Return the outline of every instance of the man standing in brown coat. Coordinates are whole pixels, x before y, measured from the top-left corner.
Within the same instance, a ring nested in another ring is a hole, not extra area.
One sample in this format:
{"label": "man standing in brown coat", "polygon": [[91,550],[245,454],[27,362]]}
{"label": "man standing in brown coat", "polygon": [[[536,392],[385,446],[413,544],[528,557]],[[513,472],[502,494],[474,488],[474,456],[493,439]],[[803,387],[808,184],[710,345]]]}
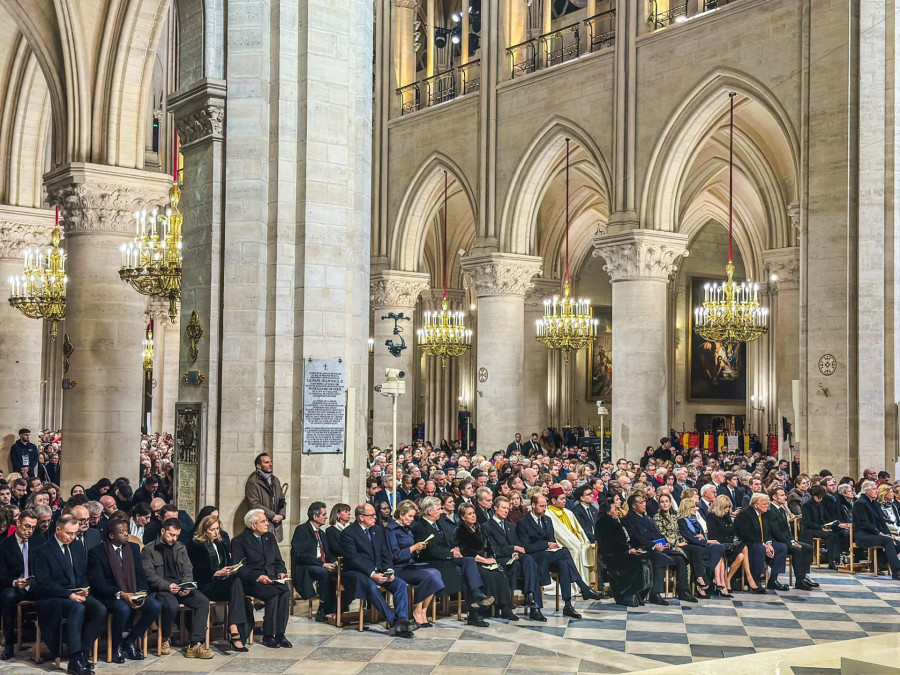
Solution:
{"label": "man standing in brown coat", "polygon": [[267,453],[262,453],[255,458],[256,471],[248,477],[245,487],[245,495],[249,505],[249,509],[261,509],[265,514],[271,525],[277,541],[281,542],[283,538],[282,522],[284,521],[286,504],[279,479],[273,475],[273,463],[271,458]]}

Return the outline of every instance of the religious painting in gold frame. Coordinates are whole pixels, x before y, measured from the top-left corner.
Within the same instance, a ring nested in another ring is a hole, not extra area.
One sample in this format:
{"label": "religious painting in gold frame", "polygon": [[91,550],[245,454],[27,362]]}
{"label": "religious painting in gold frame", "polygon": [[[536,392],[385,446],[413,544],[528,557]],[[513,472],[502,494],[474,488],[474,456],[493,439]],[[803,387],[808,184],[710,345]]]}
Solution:
{"label": "religious painting in gold frame", "polygon": [[687,309],[688,339],[687,361],[688,400],[729,404],[746,400],[747,383],[746,378],[746,345],[738,342],[730,356],[722,343],[708,342],[694,331],[694,308],[703,303],[705,283],[722,283],[722,279],[691,277],[689,285],[690,291],[690,301]]}
{"label": "religious painting in gold frame", "polygon": [[607,405],[612,399],[612,314],[611,307],[594,307],[594,315],[599,321],[596,341],[588,346],[587,351],[586,400],[591,401],[603,400]]}

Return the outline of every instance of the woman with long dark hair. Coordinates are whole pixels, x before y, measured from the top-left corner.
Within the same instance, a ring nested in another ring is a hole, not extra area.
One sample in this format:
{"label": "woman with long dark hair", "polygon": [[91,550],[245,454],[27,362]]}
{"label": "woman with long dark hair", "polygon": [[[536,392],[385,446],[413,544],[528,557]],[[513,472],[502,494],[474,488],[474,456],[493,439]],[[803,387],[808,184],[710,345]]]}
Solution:
{"label": "woman with long dark hair", "polygon": [[615,494],[611,497],[606,493],[598,495],[598,508],[599,516],[595,526],[596,540],[598,544],[598,552],[602,559],[610,578],[610,585],[616,604],[633,607],[644,605],[644,599],[652,586],[651,572],[649,563],[645,558],[645,551],[641,550],[631,543],[629,535],[620,520],[622,509],[621,495]]}

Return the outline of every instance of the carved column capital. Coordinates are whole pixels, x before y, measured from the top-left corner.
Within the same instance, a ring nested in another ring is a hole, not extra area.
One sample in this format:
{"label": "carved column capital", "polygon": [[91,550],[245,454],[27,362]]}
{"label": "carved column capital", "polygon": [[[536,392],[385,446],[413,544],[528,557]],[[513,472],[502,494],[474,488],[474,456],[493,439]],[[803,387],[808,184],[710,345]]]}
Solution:
{"label": "carved column capital", "polygon": [[176,126],[183,149],[202,141],[224,140],[226,89],[224,80],[204,79],[174,93],[168,99],[168,110],[174,114]]}
{"label": "carved column capital", "polygon": [[612,282],[633,279],[648,279],[668,281],[677,270],[677,259],[687,254],[688,236],[683,234],[640,229],[609,236],[598,236],[594,238],[594,256],[603,258],[606,262],[604,268],[609,274]]}
{"label": "carved column capital", "polygon": [[562,281],[558,279],[532,279],[532,287],[525,296],[525,311],[539,311],[543,308],[545,299],[562,294]]}
{"label": "carved column capital", "polygon": [[763,252],[763,258],[770,284],[774,285],[779,290],[799,289],[800,279],[799,246],[771,249]]}
{"label": "carved column capital", "polygon": [[370,299],[372,310],[377,310],[390,307],[415,307],[419,295],[425,290],[429,288],[429,276],[425,274],[390,270],[385,270],[372,276],[370,283]]}
{"label": "carved column capital", "polygon": [[478,297],[501,295],[516,295],[524,297],[532,287],[532,278],[541,273],[542,257],[501,253],[492,253],[471,257],[464,257],[461,264],[464,273],[468,275],[470,284]]}
{"label": "carved column capital", "polygon": [[54,215],[52,211],[20,207],[6,206],[0,206],[0,259],[20,259],[24,249],[34,247],[45,247],[49,245],[50,237],[54,222]]}
{"label": "carved column capital", "polygon": [[392,0],[393,7],[408,9],[416,10],[418,7],[418,0]]}
{"label": "carved column capital", "polygon": [[167,201],[168,190],[172,183],[169,177],[161,173],[90,164],[69,164],[44,176],[50,202],[60,207],[60,220],[64,224],[66,233],[93,232],[109,232],[129,234],[134,233],[134,212],[164,205]]}

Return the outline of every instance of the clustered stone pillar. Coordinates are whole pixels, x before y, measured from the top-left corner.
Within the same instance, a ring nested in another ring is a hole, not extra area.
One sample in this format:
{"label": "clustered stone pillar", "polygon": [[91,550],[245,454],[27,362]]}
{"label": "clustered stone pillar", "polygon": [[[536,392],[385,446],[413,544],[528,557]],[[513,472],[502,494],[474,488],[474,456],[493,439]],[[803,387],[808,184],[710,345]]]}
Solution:
{"label": "clustered stone pillar", "polygon": [[[6,449],[16,440],[18,428],[28,427],[36,434],[41,422],[41,361],[42,321],[29,318],[5,301],[10,287],[6,285],[0,307],[0,379],[3,384],[0,394],[0,441]],[[23,275],[23,250],[27,248],[44,248],[48,245],[53,224],[53,214],[43,210],[0,205],[0,282],[5,284],[9,277]],[[58,382],[47,385],[59,386]],[[58,340],[63,339],[61,331]]]}
{"label": "clustered stone pillar", "polygon": [[149,314],[153,320],[154,359],[153,368],[152,415],[152,432],[174,433],[174,414],[178,391],[179,367],[179,338],[180,312],[173,321],[169,318],[169,300],[162,298],[150,298]]}
{"label": "clustered stone pillar", "polygon": [[532,288],[524,298],[524,358],[522,380],[533,384],[523,390],[523,439],[532,432],[540,433],[550,422],[550,391],[556,389],[550,381],[548,349],[536,340],[536,322],[544,316],[544,300],[556,294],[560,294],[560,280],[552,280],[534,279]]}
{"label": "clustered stone pillar", "polygon": [[523,378],[524,356],[524,298],[531,286],[531,279],[540,272],[541,258],[522,255],[494,253],[463,258],[462,266],[478,299],[477,363],[476,368],[477,446],[481,454],[488,456],[493,452],[505,448],[517,432],[525,433],[523,422],[524,382]]}
{"label": "clustered stone pillar", "polygon": [[[776,422],[785,417],[791,424],[795,426],[800,412],[794,409],[792,381],[799,379],[799,353],[800,347],[799,334],[800,328],[799,295],[799,246],[766,250],[763,254],[771,289],[773,289],[769,328],[771,338],[777,346],[775,350],[775,383],[774,387],[775,399],[768,404],[777,412]],[[779,432],[779,442],[783,443],[784,434]],[[787,453],[783,447],[781,457],[787,457]]]}
{"label": "clustered stone pillar", "polygon": [[[397,433],[398,444],[411,442],[414,405],[413,369],[416,356],[415,333],[415,308],[419,294],[429,287],[429,277],[425,274],[397,271],[384,271],[373,276],[369,286],[374,328],[374,377],[373,386],[384,382],[385,370],[389,368],[402,370],[406,373],[407,393],[398,399]],[[372,436],[374,445],[385,448],[392,443],[392,399],[377,392],[373,396],[373,419]],[[402,320],[397,323],[407,347],[396,357],[389,352],[386,342],[400,343],[402,337],[393,334],[395,322],[387,317],[391,313],[404,315],[409,321]]]}
{"label": "clustered stone pillar", "polygon": [[51,202],[59,205],[61,220],[65,222],[68,278],[66,329],[74,348],[67,376],[77,383],[64,394],[62,431],[67,449],[62,476],[64,491],[76,483],[91,484],[101,474],[114,477],[125,476],[137,482],[143,375],[141,359],[147,300],[119,278],[121,246],[134,238],[134,212],[152,205],[163,205],[171,179],[164,174],[80,163],[63,166],[44,176]]}
{"label": "clustered stone pillar", "polygon": [[644,447],[655,443],[668,432],[668,395],[669,380],[667,333],[675,328],[670,324],[667,309],[668,286],[671,275],[677,270],[676,260],[685,254],[688,237],[682,234],[645,230],[634,230],[611,236],[599,236],[594,239],[595,255],[605,259],[612,286],[612,395],[611,420],[613,457],[638,460]]}

